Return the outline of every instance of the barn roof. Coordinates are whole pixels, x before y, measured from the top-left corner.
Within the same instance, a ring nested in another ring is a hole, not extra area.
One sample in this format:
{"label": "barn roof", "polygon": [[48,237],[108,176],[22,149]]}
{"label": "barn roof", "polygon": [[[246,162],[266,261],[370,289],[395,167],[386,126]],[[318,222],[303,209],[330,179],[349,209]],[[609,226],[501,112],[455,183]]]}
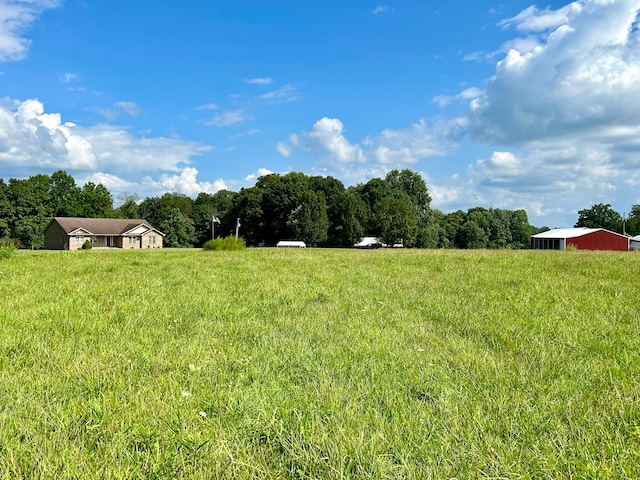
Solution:
{"label": "barn roof", "polygon": [[620,234],[601,228],[576,227],[576,228],[553,229],[548,231],[543,232],[532,236],[532,238],[536,238],[563,239],[580,237],[589,234],[599,231],[603,231],[611,234],[620,236],[627,238]]}
{"label": "barn roof", "polygon": [[83,230],[93,235],[122,235],[142,225],[159,233],[161,233],[147,221],[142,219],[119,219],[97,218],[65,217],[54,217],[53,221],[57,222],[63,229],[68,234],[78,230]]}

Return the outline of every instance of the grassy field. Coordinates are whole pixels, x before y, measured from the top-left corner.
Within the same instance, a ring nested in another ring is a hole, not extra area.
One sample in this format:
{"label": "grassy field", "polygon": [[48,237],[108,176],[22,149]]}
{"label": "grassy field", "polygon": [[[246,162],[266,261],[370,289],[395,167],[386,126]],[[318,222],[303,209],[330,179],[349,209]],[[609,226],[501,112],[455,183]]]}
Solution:
{"label": "grassy field", "polygon": [[628,479],[640,477],[640,254],[524,251],[308,250],[251,249],[239,252],[204,252],[199,250],[22,252],[0,262],[0,478],[360,478]]}

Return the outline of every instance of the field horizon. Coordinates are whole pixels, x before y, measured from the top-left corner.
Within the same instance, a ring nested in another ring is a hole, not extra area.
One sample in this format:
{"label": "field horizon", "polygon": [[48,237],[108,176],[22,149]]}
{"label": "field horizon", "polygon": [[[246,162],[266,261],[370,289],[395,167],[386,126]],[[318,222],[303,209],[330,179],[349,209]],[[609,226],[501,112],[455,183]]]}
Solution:
{"label": "field horizon", "polygon": [[0,478],[356,478],[631,479],[640,476],[640,309],[635,278],[640,270],[640,255],[635,253],[566,251],[263,249],[226,252],[186,249],[56,252],[23,250],[0,262]]}

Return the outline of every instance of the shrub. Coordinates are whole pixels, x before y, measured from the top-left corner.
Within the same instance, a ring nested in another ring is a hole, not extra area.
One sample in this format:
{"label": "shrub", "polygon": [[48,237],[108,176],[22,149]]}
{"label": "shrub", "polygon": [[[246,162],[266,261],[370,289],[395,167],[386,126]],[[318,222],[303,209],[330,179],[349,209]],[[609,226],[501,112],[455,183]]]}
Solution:
{"label": "shrub", "polygon": [[7,238],[2,238],[4,239],[0,239],[0,259],[10,258],[14,253],[17,248],[14,242]]}
{"label": "shrub", "polygon": [[237,250],[242,250],[246,248],[246,244],[244,239],[240,238],[236,239],[235,237],[230,236],[223,238],[218,238],[211,240],[207,241],[203,246],[203,250],[208,251],[213,251],[224,250],[228,251]]}
{"label": "shrub", "polygon": [[82,246],[82,249],[85,250],[90,250],[92,248],[92,244],[90,240],[87,239]]}

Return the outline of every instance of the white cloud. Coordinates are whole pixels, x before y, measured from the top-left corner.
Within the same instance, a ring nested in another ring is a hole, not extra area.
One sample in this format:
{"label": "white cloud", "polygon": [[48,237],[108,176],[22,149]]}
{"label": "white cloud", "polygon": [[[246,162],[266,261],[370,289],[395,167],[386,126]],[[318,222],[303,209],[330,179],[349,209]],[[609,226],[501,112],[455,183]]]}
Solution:
{"label": "white cloud", "polygon": [[142,110],[140,107],[133,102],[124,101],[120,101],[113,104],[111,108],[95,107],[90,110],[97,113],[105,118],[105,120],[112,122],[118,119],[123,112],[131,116],[136,116],[140,114]]}
{"label": "white cloud", "polygon": [[372,12],[372,14],[376,15],[390,10],[388,6],[380,5],[378,5]]}
{"label": "white cloud", "polygon": [[438,96],[433,100],[443,106],[454,100],[470,100],[468,114],[439,123],[446,138],[457,142],[465,138],[495,146],[494,153],[471,164],[464,179],[438,179],[438,187],[459,192],[453,201],[441,197],[448,207],[481,205],[508,208],[525,208],[542,221],[553,217],[553,226],[567,226],[575,222],[577,210],[596,202],[634,201],[636,196],[628,190],[629,183],[640,181],[640,30],[640,0],[578,0],[556,10],[531,7],[499,24],[506,29],[514,28],[517,33],[514,38],[504,43],[502,57],[497,63],[495,73],[480,89],[466,91],[454,96]]}
{"label": "white cloud", "polygon": [[483,59],[487,57],[486,53],[482,51],[474,51],[463,55],[462,60],[465,61],[477,61]]}
{"label": "white cloud", "polygon": [[77,79],[78,78],[77,74],[67,72],[60,76],[60,82],[64,84],[70,83],[72,81]]}
{"label": "white cloud", "polygon": [[115,102],[114,106],[122,110],[126,113],[131,116],[135,116],[139,115],[142,111],[140,107],[133,102],[126,101]]}
{"label": "white cloud", "polygon": [[576,192],[576,196],[584,196],[597,195],[602,185],[620,183],[626,176],[616,163],[607,146],[594,142],[586,141],[579,145],[572,142],[525,151],[521,154],[503,151],[493,153],[489,159],[480,159],[471,168],[474,178],[483,185],[489,187],[498,186],[526,192],[542,194],[560,193],[561,188]]}
{"label": "white cloud", "polygon": [[457,94],[453,96],[439,95],[433,98],[433,102],[438,103],[439,107],[444,107],[450,104],[454,100],[473,100],[478,98],[484,93],[479,88],[475,87],[470,87]]}
{"label": "white cloud", "polygon": [[293,153],[293,146],[285,142],[281,141],[275,147],[277,152],[282,156],[286,158],[290,157]]}
{"label": "white cloud", "polygon": [[79,133],[91,144],[96,155],[100,168],[108,168],[112,170],[134,172],[167,170],[172,171],[179,171],[183,165],[189,165],[191,157],[199,155],[211,149],[196,142],[190,142],[177,138],[155,137],[142,137],[136,136],[123,127],[107,125],[98,125],[93,127],[83,128],[78,128]]}
{"label": "white cloud", "polygon": [[262,85],[268,85],[272,83],[273,83],[273,78],[264,77],[262,78],[257,78],[245,79],[245,83],[249,84]]}
{"label": "white cloud", "polygon": [[219,108],[217,104],[211,103],[209,104],[207,104],[198,106],[196,110],[216,110]]}
{"label": "white cloud", "polygon": [[225,127],[239,124],[243,124],[253,119],[252,115],[240,109],[241,110],[228,110],[216,114],[211,119],[202,121],[203,124],[209,126]]}
{"label": "white cloud", "polygon": [[289,135],[287,141],[282,141],[277,144],[275,148],[278,153],[282,156],[286,158],[290,157],[294,152],[296,148],[300,147],[301,143],[299,135],[294,133]]}
{"label": "white cloud", "polygon": [[344,129],[342,122],[338,119],[324,117],[316,122],[313,127],[312,131],[306,134],[306,139],[309,145],[309,148],[321,154],[328,153],[332,159],[342,164],[365,162],[366,160],[363,150],[359,145],[350,143],[343,135]]}
{"label": "white cloud", "polygon": [[368,163],[356,164],[318,163],[312,169],[313,175],[330,176],[338,178],[346,184],[351,185],[359,183],[364,183],[373,178],[384,178],[392,168],[378,164],[366,164]]}
{"label": "white cloud", "polygon": [[13,61],[19,60],[24,58],[31,43],[32,42],[23,35],[37,18],[39,14],[48,9],[55,8],[62,4],[61,0],[5,0],[0,3],[0,62]]}
{"label": "white cloud", "polygon": [[537,36],[509,42],[510,48],[505,57],[497,64],[496,73],[487,83],[484,95],[475,103],[470,115],[470,133],[478,140],[510,145],[523,145],[543,138],[572,137],[621,126],[637,125],[640,121],[640,97],[637,93],[640,85],[640,34],[634,26],[640,9],[640,0],[579,0],[556,11],[530,8],[502,24]]}
{"label": "white cloud", "polygon": [[520,162],[512,152],[494,152],[491,157],[487,162],[487,164],[493,167],[498,168],[506,168],[512,171],[520,166]]}
{"label": "white cloud", "polygon": [[137,181],[126,180],[120,176],[109,173],[99,172],[78,175],[77,180],[80,185],[87,182],[100,183],[106,187],[115,198],[119,195],[134,192],[141,198],[154,197],[160,196],[168,192],[176,192],[193,197],[202,192],[213,194],[220,190],[229,190],[227,183],[221,179],[210,182],[201,182],[197,180],[198,170],[193,167],[184,167],[176,174],[161,173],[154,176],[148,174]]}
{"label": "white cloud", "polygon": [[263,132],[259,129],[252,128],[245,131],[230,136],[231,139],[235,139],[245,137],[256,135],[257,135]]}
{"label": "white cloud", "polygon": [[98,114],[102,116],[105,120],[110,121],[115,121],[119,115],[119,112],[115,109],[111,108],[96,107],[89,109],[89,110]]}
{"label": "white cloud", "polygon": [[447,186],[435,185],[429,182],[429,193],[432,199],[432,206],[436,208],[440,208],[444,205],[451,205],[455,203],[458,199],[460,195],[460,190],[457,188],[449,187]]}
{"label": "white cloud", "polygon": [[613,155],[607,145],[586,141],[582,143],[568,141],[533,149],[524,149],[520,151],[494,151],[488,158],[480,159],[469,165],[466,175],[434,179],[428,183],[435,207],[448,211],[478,206],[511,209],[526,209],[533,224],[566,227],[575,224],[578,210],[594,203],[611,203],[620,193],[620,189],[628,180],[632,182],[640,180],[640,160],[622,160]]}
{"label": "white cloud", "polygon": [[[208,126],[225,127],[244,124],[254,120],[256,111],[258,107],[295,101],[299,100],[301,96],[296,86],[288,84],[281,87],[257,96],[247,97],[240,95],[228,95],[227,97],[232,100],[237,108],[224,110],[214,114],[212,118],[199,120],[201,123]],[[268,78],[255,78],[245,80],[245,84],[268,85],[272,83],[272,79]],[[214,103],[199,105],[197,111],[218,110],[219,106]],[[256,129],[252,129],[251,134],[260,132]]]}
{"label": "white cloud", "polygon": [[35,166],[50,168],[64,167],[74,169],[94,169],[97,165],[97,158],[90,143],[83,137],[75,133],[75,126],[71,124],[62,124],[60,114],[46,114],[42,103],[37,100],[30,100],[19,102],[5,99],[3,103],[9,106],[0,106],[0,163],[13,167],[20,166]]}
{"label": "white cloud", "polygon": [[425,158],[444,155],[447,150],[442,142],[423,119],[409,128],[402,130],[395,130],[387,129],[381,132],[378,136],[365,139],[364,143],[371,151],[372,156],[381,164],[390,166],[394,168],[405,166],[409,164],[414,164]]}
{"label": "white cloud", "polygon": [[285,102],[296,101],[300,99],[301,97],[297,89],[294,85],[288,84],[278,89],[268,92],[257,97],[258,100],[269,103],[278,102]]}
{"label": "white cloud", "polygon": [[382,169],[391,168],[401,168],[409,164],[414,164],[423,159],[436,156],[441,156],[448,152],[448,147],[440,138],[440,134],[423,119],[406,129],[397,130],[387,129],[374,136],[367,137],[363,140],[362,145],[350,143],[344,135],[344,125],[339,119],[324,117],[316,122],[310,132],[303,132],[299,135],[295,134],[290,135],[287,141],[278,142],[276,149],[283,157],[290,157],[300,145],[304,150],[312,152],[320,159],[329,159],[332,163],[352,165],[360,163],[379,164]]}
{"label": "white cloud", "polygon": [[97,172],[77,176],[79,183],[83,184],[89,181],[102,184],[116,197],[120,194],[134,192],[141,198],[160,196],[168,192],[175,192],[193,197],[202,192],[213,194],[220,190],[228,189],[226,182],[221,179],[210,182],[197,181],[198,170],[193,167],[184,167],[176,174],[162,173],[154,177],[150,175],[145,176],[138,181],[130,181],[111,173]]}
{"label": "white cloud", "polygon": [[579,13],[584,2],[572,2],[568,5],[557,10],[551,10],[548,8],[544,10],[540,10],[534,6],[531,6],[521,12],[515,17],[502,21],[498,24],[506,28],[511,27],[515,27],[519,30],[527,32],[536,32],[552,30],[568,23],[570,14]]}
{"label": "white cloud", "polygon": [[134,191],[143,197],[160,195],[166,192],[177,192],[192,196],[200,192],[214,193],[228,187],[224,180],[220,179],[210,182],[197,180],[198,170],[190,165],[192,158],[206,152],[210,147],[194,142],[185,141],[178,138],[150,137],[137,136],[122,127],[102,124],[84,127],[68,122],[63,123],[59,113],[45,113],[44,105],[40,101],[33,99],[21,102],[5,98],[0,101],[0,169],[6,172],[15,169],[23,174],[28,171],[39,173],[61,169],[67,170],[82,183],[89,181],[103,184],[114,194]]}
{"label": "white cloud", "polygon": [[194,196],[201,192],[210,193],[216,193],[217,191],[227,189],[226,183],[221,179],[211,182],[198,182],[197,179],[198,170],[193,167],[184,167],[178,175],[161,174],[157,180],[154,180],[150,177],[145,177],[142,183],[143,189],[162,193],[169,192],[176,192],[190,196]]}
{"label": "white cloud", "polygon": [[98,172],[115,175],[160,171],[180,171],[191,162],[191,158],[207,151],[210,147],[176,138],[155,137],[151,138],[136,136],[125,128],[111,125],[79,126],[69,122],[63,123],[59,113],[45,113],[44,105],[38,100],[32,99],[21,102],[5,98],[0,104],[0,165],[7,169],[12,168],[43,170],[67,169],[87,175]]}
{"label": "white cloud", "polygon": [[96,184],[102,184],[109,190],[113,192],[124,192],[139,191],[139,183],[128,181],[116,175],[102,172],[94,172],[94,173],[79,176],[80,183],[83,184],[90,181]]}
{"label": "white cloud", "polygon": [[257,171],[251,174],[248,175],[243,179],[248,182],[253,182],[259,178],[263,176],[269,175],[275,173],[275,172],[265,168],[259,168]]}
{"label": "white cloud", "polygon": [[299,149],[310,153],[316,157],[316,163],[312,169],[319,175],[331,175],[350,181],[365,181],[376,176],[384,176],[389,171],[395,168],[405,168],[427,158],[441,156],[447,153],[450,148],[441,139],[439,128],[430,127],[423,119],[406,129],[397,130],[387,129],[374,136],[367,137],[360,143],[351,143],[346,137],[343,123],[340,119],[324,117],[315,123],[311,131],[290,135],[286,141],[279,142],[275,147],[276,151],[285,158],[289,158]]}

